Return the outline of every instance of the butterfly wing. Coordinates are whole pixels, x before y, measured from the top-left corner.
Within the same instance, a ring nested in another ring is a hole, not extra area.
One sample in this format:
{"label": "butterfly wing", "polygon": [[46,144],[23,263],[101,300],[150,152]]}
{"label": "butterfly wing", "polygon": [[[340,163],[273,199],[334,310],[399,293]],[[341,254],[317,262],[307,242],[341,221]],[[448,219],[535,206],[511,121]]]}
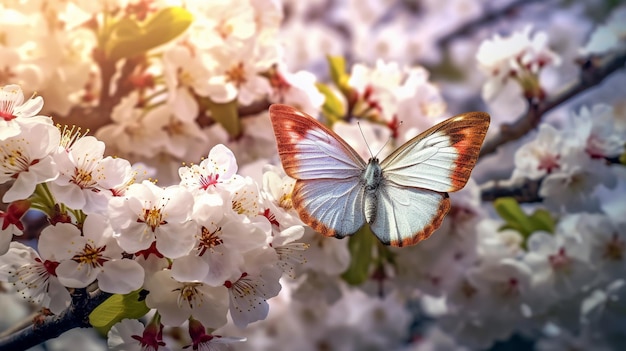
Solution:
{"label": "butterfly wing", "polygon": [[477,160],[486,133],[489,126],[490,118],[487,113],[477,112],[472,112],[453,117],[434,126],[407,142],[386,158],[381,164],[386,180],[400,186],[428,189],[439,192],[452,192],[462,189],[465,185]]}
{"label": "butterfly wing", "polygon": [[343,179],[353,177],[360,177],[365,167],[365,163],[357,153],[338,135],[310,116],[292,107],[285,105],[275,104],[269,107],[270,115],[277,143],[279,155],[285,172],[293,178],[300,180],[325,179]]}
{"label": "butterfly wing", "polygon": [[292,203],[303,221],[315,230],[327,236],[343,237],[355,233],[365,222],[363,207],[364,189],[359,180],[366,164],[357,153],[340,137],[310,116],[289,106],[275,104],[270,107],[270,116],[275,134],[280,158],[286,173],[297,180],[292,193]]}
{"label": "butterfly wing", "polygon": [[[376,195],[376,199],[371,199],[376,205],[375,217],[370,223],[372,231],[383,244],[400,247],[412,245],[429,237],[441,224],[450,207],[450,201],[447,193],[441,193],[423,189],[404,187],[391,183],[382,183]],[[370,205],[367,200],[366,206]]]}
{"label": "butterfly wing", "polygon": [[346,179],[324,179],[303,181],[298,179],[292,193],[292,201],[302,221],[318,232],[326,236],[333,236],[341,238],[352,234],[365,224],[365,218],[363,210],[364,196],[364,188],[358,183],[358,179],[350,178]]}

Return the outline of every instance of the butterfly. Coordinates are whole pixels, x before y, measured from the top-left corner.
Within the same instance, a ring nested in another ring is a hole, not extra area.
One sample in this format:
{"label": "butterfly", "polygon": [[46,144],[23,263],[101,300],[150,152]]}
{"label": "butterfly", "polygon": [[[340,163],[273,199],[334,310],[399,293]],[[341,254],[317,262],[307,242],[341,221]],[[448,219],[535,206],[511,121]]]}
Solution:
{"label": "butterfly", "polygon": [[470,112],[450,118],[432,127],[405,143],[381,162],[374,156],[367,163],[341,137],[307,114],[287,105],[275,104],[269,107],[270,117],[277,143],[280,160],[286,173],[296,180],[291,196],[292,202],[302,221],[321,234],[341,238],[352,235],[367,223],[376,237],[384,244],[398,247],[412,245],[429,237],[441,224],[451,205],[448,194],[464,187],[478,158],[479,152],[490,122],[489,114],[481,112]]}

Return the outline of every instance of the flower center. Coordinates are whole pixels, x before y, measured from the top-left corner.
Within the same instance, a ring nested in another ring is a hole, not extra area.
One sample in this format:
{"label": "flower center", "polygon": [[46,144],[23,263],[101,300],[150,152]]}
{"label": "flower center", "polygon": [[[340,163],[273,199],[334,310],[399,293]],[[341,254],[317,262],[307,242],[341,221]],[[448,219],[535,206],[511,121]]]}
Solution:
{"label": "flower center", "polygon": [[193,308],[202,304],[202,293],[198,289],[199,286],[202,286],[202,283],[186,283],[180,288],[175,289],[172,291],[178,291],[179,293],[177,302],[179,307],[183,307],[183,304],[188,304],[189,308]]}
{"label": "flower center", "polygon": [[154,232],[159,225],[167,224],[167,221],[163,220],[163,216],[161,210],[155,207],[148,209],[144,209],[144,215],[143,219],[138,218],[136,222],[142,222],[149,226],[152,230]]}
{"label": "flower center", "polygon": [[219,236],[221,233],[221,227],[218,227],[215,231],[211,232],[206,227],[202,226],[202,231],[200,241],[198,248],[199,252],[199,256],[204,255],[206,251],[213,248],[223,244],[223,240]]}
{"label": "flower center", "polygon": [[[91,171],[81,168],[76,167],[74,170],[74,174],[71,178],[70,182],[74,183],[83,189],[90,188],[94,187],[96,185],[96,181],[95,181]],[[92,189],[95,191],[100,191],[96,189]]]}
{"label": "flower center", "polygon": [[210,174],[207,176],[201,176],[200,181],[200,188],[204,190],[205,190],[211,186],[215,186],[218,182],[219,176],[219,174]]}
{"label": "flower center", "polygon": [[571,260],[570,259],[567,255],[565,249],[566,248],[560,248],[557,254],[551,255],[548,256],[548,259],[552,267],[556,270],[565,270],[569,265]]}
{"label": "flower center", "polygon": [[238,88],[242,85],[247,81],[245,74],[244,62],[240,62],[235,65],[231,66],[231,67],[226,73],[226,80],[235,84]]}
{"label": "flower center", "polygon": [[89,244],[86,244],[81,254],[77,254],[71,259],[81,264],[86,264],[90,265],[94,268],[98,267],[103,265],[103,263],[109,260],[102,255],[106,248],[106,245],[101,247],[93,247]]}

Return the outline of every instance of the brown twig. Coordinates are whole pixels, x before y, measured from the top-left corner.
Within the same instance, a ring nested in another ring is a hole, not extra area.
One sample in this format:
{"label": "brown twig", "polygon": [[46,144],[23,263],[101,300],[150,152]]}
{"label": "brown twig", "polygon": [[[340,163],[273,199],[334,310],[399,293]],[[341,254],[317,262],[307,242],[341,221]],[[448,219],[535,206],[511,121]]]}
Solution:
{"label": "brown twig", "polygon": [[437,44],[441,47],[446,47],[454,40],[468,36],[492,23],[515,14],[522,7],[531,4],[546,1],[538,0],[515,0],[504,6],[486,13],[482,16],[467,22],[439,39]]}
{"label": "brown twig", "polygon": [[561,92],[551,97],[537,103],[531,104],[527,113],[523,115],[514,122],[509,124],[503,124],[500,128],[500,132],[486,140],[480,153],[480,157],[484,157],[497,151],[498,148],[507,143],[518,139],[537,127],[545,114],[551,110],[581,93],[589,89],[598,85],[607,77],[618,70],[623,68],[626,63],[626,50],[624,49],[599,58],[593,57],[586,60],[581,66],[580,78]]}
{"label": "brown twig", "polygon": [[72,303],[66,310],[59,315],[53,316],[43,317],[43,322],[31,325],[13,334],[0,338],[0,350],[25,350],[46,341],[56,337],[69,330],[79,327],[83,328],[90,327],[89,320],[89,315],[94,309],[112,295],[98,291],[89,294],[85,289],[75,289],[72,295]]}
{"label": "brown twig", "polygon": [[[535,203],[542,202],[543,198],[539,194],[542,182],[546,178],[544,177],[537,179],[509,180],[504,180],[490,181],[481,185],[481,200],[486,202],[493,201],[499,198],[506,197],[512,197],[516,199],[518,203]],[[606,157],[605,160],[607,165],[616,164],[621,164],[619,157]]]}

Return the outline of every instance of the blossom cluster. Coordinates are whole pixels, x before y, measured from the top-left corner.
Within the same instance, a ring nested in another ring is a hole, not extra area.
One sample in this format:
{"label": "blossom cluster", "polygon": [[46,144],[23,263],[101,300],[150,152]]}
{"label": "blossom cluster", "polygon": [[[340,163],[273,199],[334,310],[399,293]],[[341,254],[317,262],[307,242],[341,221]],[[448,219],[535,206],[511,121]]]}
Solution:
{"label": "blossom cluster", "polygon": [[[110,297],[99,306],[118,315],[92,310],[88,321],[105,335],[110,349],[279,350],[485,350],[500,342],[523,339],[539,350],[592,349],[615,350],[625,338],[626,264],[626,169],[626,127],[623,96],[592,94],[570,103],[554,89],[570,69],[590,72],[613,55],[626,55],[625,6],[615,8],[605,22],[592,25],[582,17],[581,5],[573,5],[565,20],[555,15],[542,26],[528,17],[553,15],[541,10],[515,20],[507,30],[480,31],[475,39],[454,32],[490,10],[477,2],[451,0],[418,2],[257,0],[177,1],[116,0],[103,2],[27,0],[0,4],[0,179],[4,209],[0,213],[0,297],[18,295],[52,317],[62,317],[83,296]],[[519,112],[511,101],[522,101],[535,130],[480,159],[464,190],[450,194],[452,207],[439,229],[429,239],[411,247],[391,248],[358,234],[343,240],[322,236],[301,222],[290,196],[296,182],[281,169],[267,110],[271,103],[285,103],[320,118],[364,158],[385,156],[423,130],[458,112],[483,109],[493,116],[488,137],[512,134],[509,123]],[[492,203],[483,199],[490,180],[507,180],[511,187],[535,194],[528,204],[502,195]],[[92,131],[56,125],[70,123]]]}
{"label": "blossom cluster", "polygon": [[[180,184],[161,187],[141,177],[126,159],[104,157],[105,144],[92,136],[82,136],[53,126],[50,118],[37,115],[43,104],[41,96],[24,101],[20,87],[13,85],[1,88],[5,132],[14,131],[18,134],[3,137],[2,145],[4,183],[14,179],[2,200],[11,204],[3,218],[3,229],[1,233],[0,279],[13,284],[18,293],[58,315],[71,303],[69,288],[85,288],[95,284],[100,291],[117,294],[128,294],[141,288],[147,291],[146,306],[157,311],[160,323],[166,326],[178,326],[190,319],[212,329],[224,326],[228,312],[235,324],[242,328],[252,322],[266,318],[268,311],[267,299],[277,295],[281,288],[279,281],[283,268],[289,269],[306,245],[294,243],[304,234],[303,226],[278,221],[268,200],[255,181],[237,174],[238,169],[234,154],[222,144],[215,146],[201,163],[180,167]],[[38,209],[46,214],[51,225],[44,229],[38,239],[37,250],[18,241],[12,241],[12,236],[23,234],[22,217],[29,208]]]}

